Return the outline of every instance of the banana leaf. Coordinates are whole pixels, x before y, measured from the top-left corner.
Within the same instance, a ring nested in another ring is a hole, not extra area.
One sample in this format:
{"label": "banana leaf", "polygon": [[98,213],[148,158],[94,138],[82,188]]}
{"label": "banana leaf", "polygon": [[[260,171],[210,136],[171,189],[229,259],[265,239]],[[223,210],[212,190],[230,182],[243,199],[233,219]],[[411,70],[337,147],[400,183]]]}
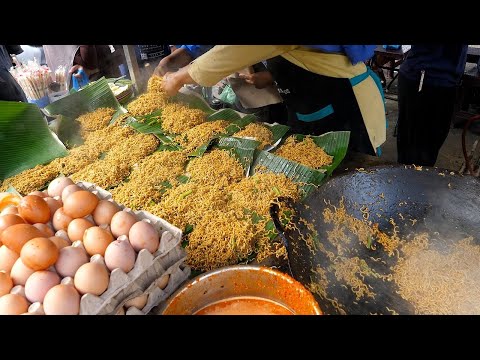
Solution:
{"label": "banana leaf", "polygon": [[285,134],[289,131],[290,127],[285,125],[279,124],[272,124],[262,123],[266,126],[269,127],[273,135],[273,144],[269,146],[267,146],[262,150],[269,151],[277,146],[281,141],[281,140]]}
{"label": "banana leaf", "polygon": [[255,150],[259,144],[259,142],[254,140],[240,138],[230,137],[222,137],[218,139],[218,144],[215,146],[220,149],[226,149],[232,151],[234,155],[237,159],[242,165],[245,171],[245,175],[248,175],[251,165],[253,161]]}
{"label": "banana leaf", "polygon": [[132,118],[136,121],[143,124],[154,125],[161,125],[161,119],[162,111],[163,110],[159,109],[151,113],[151,114],[133,117]]}
{"label": "banana leaf", "polygon": [[74,121],[77,117],[85,113],[90,112],[102,107],[110,107],[115,109],[116,113],[114,114],[110,123],[112,123],[122,114],[127,112],[118,102],[110,88],[106,79],[102,78],[97,81],[90,83],[79,91],[77,91],[43,108],[50,116],[54,116],[57,118],[51,122],[50,127],[69,148],[74,146],[83,144],[83,140],[80,135],[80,125]]}
{"label": "banana leaf", "polygon": [[238,132],[244,128],[249,124],[256,121],[257,117],[253,115],[249,114],[237,120],[232,121],[230,125],[226,128],[226,135],[231,136],[235,133]]}
{"label": "banana leaf", "polygon": [[54,133],[56,133],[60,140],[64,143],[67,148],[72,148],[79,145],[83,144],[84,140],[81,135],[81,130],[80,123],[72,119],[62,115],[58,115],[54,121],[50,122],[49,127]]}
{"label": "banana leaf", "polygon": [[[349,131],[337,131],[323,134],[319,136],[311,136],[315,144],[320,147],[323,148],[326,153],[334,157],[332,164],[321,168],[327,171],[328,176],[330,176],[343,160],[347,152],[349,143],[350,133]],[[304,139],[306,135],[298,134],[294,134],[296,140],[300,141]]]}
{"label": "banana leaf", "polygon": [[158,137],[164,135],[164,133],[159,123],[150,124],[148,123],[143,123],[139,122],[133,117],[129,117],[126,119],[126,123],[133,128],[139,132],[145,134],[153,134]]}
{"label": "banana leaf", "polygon": [[45,164],[56,158],[67,155],[67,151],[65,147],[55,134],[50,130],[44,117],[37,105],[27,103],[0,101],[0,141],[1,145],[0,152],[0,179],[5,179],[40,164]]}
{"label": "banana leaf", "polygon": [[247,125],[252,122],[256,119],[254,116],[248,115],[237,120],[231,121],[231,124],[226,128],[225,133],[217,135],[204,144],[200,146],[194,151],[188,155],[192,157],[197,157],[201,156],[212,146],[217,143],[220,138],[230,136],[234,133],[239,131]]}
{"label": "banana leaf", "polygon": [[300,188],[302,192],[303,197],[309,194],[313,190],[315,186],[321,185],[326,178],[326,172],[325,171],[316,170],[265,151],[255,150],[254,159],[250,171],[250,175],[252,175],[259,171],[258,167],[261,166],[274,173],[283,173],[293,181],[300,184]]}
{"label": "banana leaf", "polygon": [[240,120],[241,118],[240,114],[234,110],[229,108],[224,108],[226,109],[221,109],[213,113],[207,117],[207,121],[224,120],[231,121]]}
{"label": "banana leaf", "polygon": [[212,115],[217,110],[212,109],[204,99],[198,94],[190,90],[182,89],[182,92],[180,92],[173,97],[172,96],[172,101],[186,104],[192,108],[200,109],[209,115]]}
{"label": "banana leaf", "polygon": [[74,93],[52,103],[43,109],[51,116],[58,115],[63,115],[68,118],[75,119],[79,116],[85,113],[90,112],[102,107],[110,107],[120,112],[121,107],[110,88],[106,79],[102,78],[89,84],[80,90]]}

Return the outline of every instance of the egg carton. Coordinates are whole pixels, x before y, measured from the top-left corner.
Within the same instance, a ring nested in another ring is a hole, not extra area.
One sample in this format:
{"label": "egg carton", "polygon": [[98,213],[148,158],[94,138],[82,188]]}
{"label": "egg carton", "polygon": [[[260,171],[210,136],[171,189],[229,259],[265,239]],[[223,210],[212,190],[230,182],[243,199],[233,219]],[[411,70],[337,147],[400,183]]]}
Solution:
{"label": "egg carton", "polygon": [[92,294],[86,294],[82,296],[80,306],[80,315],[105,315],[111,313],[118,305],[121,301],[136,291],[142,292],[156,279],[165,273],[171,265],[177,262],[184,262],[186,254],[182,246],[178,246],[162,256],[154,257],[148,250],[144,249],[139,252],[137,258],[134,268],[127,274],[120,269],[115,269],[111,272],[109,285],[107,289],[100,297]]}
{"label": "egg carton", "polygon": [[[159,248],[153,255],[148,250],[144,249],[139,252],[133,269],[127,273],[120,269],[115,269],[111,272],[110,277],[109,285],[107,289],[102,295],[98,296],[91,294],[86,294],[82,296],[80,306],[80,315],[96,315],[107,314],[112,311],[123,299],[135,291],[144,291],[147,286],[155,279],[166,271],[171,266],[179,261],[183,262],[186,256],[185,252],[181,246],[182,231],[178,228],[164,220],[145,211],[134,211],[114,201],[117,205],[125,211],[133,214],[140,220],[148,220],[155,228],[159,233],[161,237]],[[87,182],[78,182],[77,185],[83,189],[96,192],[98,197],[102,200],[107,200],[112,199],[112,195],[105,190]]]}
{"label": "egg carton", "polygon": [[[157,278],[148,286],[146,290],[141,291],[138,289],[131,294],[120,303],[111,314],[118,314],[124,306],[127,301],[143,295],[147,295],[148,299],[144,307],[141,310],[133,306],[128,308],[125,314],[128,315],[146,315],[150,313],[152,309],[168,299],[177,289],[181,285],[190,277],[191,271],[190,267],[184,265],[183,261],[179,261],[171,266],[167,271]],[[164,289],[159,288],[159,283],[165,275],[170,275],[167,285]]]}

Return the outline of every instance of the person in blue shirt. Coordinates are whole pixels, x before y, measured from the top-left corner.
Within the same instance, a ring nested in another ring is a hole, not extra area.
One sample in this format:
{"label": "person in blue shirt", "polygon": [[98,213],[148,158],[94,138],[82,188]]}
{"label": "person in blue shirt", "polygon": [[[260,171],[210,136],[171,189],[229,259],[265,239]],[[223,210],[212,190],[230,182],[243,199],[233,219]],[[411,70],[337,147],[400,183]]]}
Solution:
{"label": "person in blue shirt", "polygon": [[435,44],[418,44],[412,46],[408,56],[400,68],[398,80],[398,123],[397,148],[398,162],[404,164],[414,164],[418,166],[434,166],[440,149],[448,135],[456,101],[456,89],[464,72],[466,61],[468,45],[458,44],[439,45]]}

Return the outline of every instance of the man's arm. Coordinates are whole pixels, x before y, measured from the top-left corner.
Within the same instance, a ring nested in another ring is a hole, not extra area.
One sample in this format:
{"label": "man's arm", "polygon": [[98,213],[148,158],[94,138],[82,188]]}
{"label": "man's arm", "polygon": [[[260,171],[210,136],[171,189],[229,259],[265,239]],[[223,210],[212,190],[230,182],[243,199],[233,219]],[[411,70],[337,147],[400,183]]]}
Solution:
{"label": "man's arm", "polygon": [[161,60],[159,64],[155,70],[154,75],[160,76],[164,76],[168,72],[174,72],[188,65],[194,58],[190,54],[185,48],[178,48],[169,55]]}
{"label": "man's arm", "polygon": [[195,60],[188,68],[188,72],[191,78],[194,82],[203,86],[212,86],[222,79],[231,74],[253,65],[263,60],[269,59],[295,49],[299,45],[218,45]]}

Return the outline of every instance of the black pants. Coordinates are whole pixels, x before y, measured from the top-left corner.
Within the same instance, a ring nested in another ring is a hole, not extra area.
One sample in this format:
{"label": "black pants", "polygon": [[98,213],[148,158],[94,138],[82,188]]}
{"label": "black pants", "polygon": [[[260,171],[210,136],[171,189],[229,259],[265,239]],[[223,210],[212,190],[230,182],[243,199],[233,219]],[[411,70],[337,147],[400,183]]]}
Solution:
{"label": "black pants", "polygon": [[419,83],[416,81],[411,81],[400,74],[398,80],[398,106],[399,110],[398,119],[397,151],[398,157],[398,162],[404,164],[414,164],[418,166],[434,166],[440,149],[448,135],[453,114],[456,95],[456,91],[455,87],[435,87],[429,86],[424,83],[421,91],[419,92]]}

